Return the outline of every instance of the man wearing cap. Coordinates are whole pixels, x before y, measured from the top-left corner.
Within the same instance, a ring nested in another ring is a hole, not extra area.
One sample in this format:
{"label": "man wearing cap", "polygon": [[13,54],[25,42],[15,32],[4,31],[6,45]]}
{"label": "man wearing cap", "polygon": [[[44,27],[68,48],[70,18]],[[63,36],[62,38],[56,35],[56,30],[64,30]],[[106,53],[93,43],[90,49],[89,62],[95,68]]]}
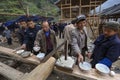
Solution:
{"label": "man wearing cap", "polygon": [[86,24],[86,19],[85,15],[81,15],[77,17],[76,24],[76,29],[72,30],[71,35],[71,39],[72,39],[71,43],[73,52],[76,57],[77,55],[78,63],[80,62],[84,62],[82,61],[85,60],[85,52],[87,49],[87,39],[86,30],[85,32],[84,28]]}
{"label": "man wearing cap", "polygon": [[109,22],[105,23],[105,25],[103,27],[103,34],[98,37],[94,43],[95,47],[93,51],[93,52],[92,56],[90,53],[88,56],[89,57],[93,58],[92,59],[91,63],[93,68],[94,68],[97,63],[101,63],[107,65],[105,66],[111,67],[112,63],[116,61],[120,55],[120,39],[119,39],[117,34],[119,26],[120,26],[119,23],[115,22],[111,21],[113,22]]}

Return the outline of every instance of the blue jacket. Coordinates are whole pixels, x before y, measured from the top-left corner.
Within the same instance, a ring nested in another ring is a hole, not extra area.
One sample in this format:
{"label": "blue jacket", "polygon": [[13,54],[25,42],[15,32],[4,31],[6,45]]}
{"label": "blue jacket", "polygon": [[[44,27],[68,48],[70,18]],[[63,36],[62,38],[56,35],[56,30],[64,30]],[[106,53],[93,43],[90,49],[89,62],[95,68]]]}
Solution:
{"label": "blue jacket", "polygon": [[94,43],[95,45],[95,50],[94,48],[93,53],[91,57],[93,60],[91,61],[92,65],[92,67],[95,67],[95,64],[100,63],[102,63],[108,66],[109,67],[111,67],[112,63],[116,61],[120,55],[120,40],[117,35],[114,35],[110,37],[105,39],[105,36],[104,35],[100,35],[96,40]]}

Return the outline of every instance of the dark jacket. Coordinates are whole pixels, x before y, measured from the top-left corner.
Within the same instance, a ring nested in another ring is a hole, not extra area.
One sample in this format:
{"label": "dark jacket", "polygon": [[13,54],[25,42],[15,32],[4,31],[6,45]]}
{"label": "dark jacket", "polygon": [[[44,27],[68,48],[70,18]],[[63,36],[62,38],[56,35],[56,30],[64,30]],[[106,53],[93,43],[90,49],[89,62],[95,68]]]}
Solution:
{"label": "dark jacket", "polygon": [[93,59],[91,62],[93,67],[95,67],[95,63],[96,64],[105,59],[109,60],[111,63],[115,62],[118,58],[120,55],[120,40],[117,35],[115,35],[105,39],[105,36],[104,35],[100,35],[96,40],[94,43],[95,45],[95,49],[94,50],[91,58]]}
{"label": "dark jacket", "polygon": [[26,29],[20,28],[17,33],[17,36],[21,45],[22,45],[25,37],[26,31]]}
{"label": "dark jacket", "polygon": [[33,46],[34,46],[34,42],[36,37],[37,32],[41,29],[40,28],[39,26],[35,26],[35,28],[29,28],[26,30],[26,34],[24,40],[24,42],[22,43],[26,44],[27,48],[27,50],[32,50]]}

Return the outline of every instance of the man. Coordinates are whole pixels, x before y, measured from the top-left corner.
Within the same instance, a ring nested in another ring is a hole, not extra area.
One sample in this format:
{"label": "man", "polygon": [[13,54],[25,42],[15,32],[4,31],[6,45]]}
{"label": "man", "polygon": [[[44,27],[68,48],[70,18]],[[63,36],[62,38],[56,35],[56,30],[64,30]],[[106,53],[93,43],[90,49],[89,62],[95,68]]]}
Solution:
{"label": "man", "polygon": [[46,55],[50,53],[52,50],[56,48],[57,44],[55,33],[54,31],[50,29],[49,23],[47,21],[43,21],[42,24],[42,30],[40,30],[37,34],[36,39],[34,43],[35,46],[39,46],[41,48],[41,52],[45,53]]}
{"label": "man", "polygon": [[71,36],[72,42],[71,43],[74,54],[76,54],[78,60],[78,64],[79,62],[83,62],[84,59],[85,61],[85,52],[87,49],[87,39],[86,30],[85,32],[84,28],[86,24],[86,19],[85,15],[81,15],[77,17],[76,25],[76,29],[75,29],[71,32]]}
{"label": "man", "polygon": [[5,26],[5,30],[3,32],[3,36],[4,34],[7,40],[8,45],[12,45],[12,34],[10,30]]}
{"label": "man", "polygon": [[34,44],[34,43],[36,36],[37,32],[41,29],[40,28],[39,26],[35,26],[35,22],[34,24],[33,20],[29,19],[27,20],[28,30],[27,28],[26,32],[23,44],[22,44],[21,48],[28,50],[26,51],[31,51],[32,52]]}
{"label": "man", "polygon": [[20,25],[20,28],[17,32],[17,36],[21,45],[22,45],[24,40],[27,28],[27,24],[25,20],[21,20],[19,21]]}
{"label": "man", "polygon": [[72,20],[71,23],[72,24],[70,24],[66,26],[65,25],[64,32],[64,39],[68,41],[68,45],[69,55],[71,55],[71,49],[72,51],[71,44],[71,35],[70,35],[72,30],[76,29],[75,28],[76,19],[74,20]]}
{"label": "man", "polygon": [[91,56],[92,60],[91,62],[93,69],[97,63],[101,63],[107,65],[109,67],[111,67],[112,63],[116,61],[120,55],[120,39],[119,39],[117,34],[118,30],[119,26],[120,27],[119,23],[115,22],[107,22],[103,27],[103,34],[98,37],[94,43],[95,47],[93,51],[92,57],[91,54],[88,54],[89,59]]}

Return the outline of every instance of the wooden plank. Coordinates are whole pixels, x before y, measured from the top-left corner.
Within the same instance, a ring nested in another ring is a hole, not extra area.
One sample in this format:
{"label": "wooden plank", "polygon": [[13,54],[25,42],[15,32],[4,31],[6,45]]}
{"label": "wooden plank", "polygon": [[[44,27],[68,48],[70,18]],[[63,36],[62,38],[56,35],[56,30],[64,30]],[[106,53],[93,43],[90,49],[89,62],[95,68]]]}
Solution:
{"label": "wooden plank", "polygon": [[11,57],[13,57],[17,60],[25,63],[29,63],[37,65],[40,64],[40,60],[38,59],[37,58],[35,55],[33,55],[27,58],[23,58],[20,56],[16,54],[15,54],[13,49],[7,48],[0,46],[0,52],[4,54],[9,55]]}
{"label": "wooden plank", "polygon": [[112,76],[105,74],[107,75],[101,75],[98,73],[97,73],[96,69],[93,69],[88,72],[84,72],[80,70],[80,69],[76,64],[73,69],[73,71],[74,72],[70,73],[63,71],[60,70],[55,67],[54,70],[57,71],[67,74],[73,76],[81,78],[88,80],[119,80],[120,76],[120,74],[119,74],[115,73],[117,74],[113,77],[110,77]]}
{"label": "wooden plank", "polygon": [[64,45],[66,41],[65,41],[61,44],[55,49],[46,56],[41,62],[41,63],[45,62],[52,56]]}
{"label": "wooden plank", "polygon": [[17,80],[21,78],[24,74],[21,72],[6,65],[0,62],[0,74],[7,78],[8,79],[13,80]]}
{"label": "wooden plank", "polygon": [[21,80],[46,80],[49,75],[53,69],[55,62],[55,58],[52,57],[50,58],[44,63],[42,63],[38,66],[32,71],[24,78],[22,79],[18,79]]}
{"label": "wooden plank", "polygon": [[0,13],[0,15],[11,16],[22,16],[26,14],[21,14],[9,13]]}

